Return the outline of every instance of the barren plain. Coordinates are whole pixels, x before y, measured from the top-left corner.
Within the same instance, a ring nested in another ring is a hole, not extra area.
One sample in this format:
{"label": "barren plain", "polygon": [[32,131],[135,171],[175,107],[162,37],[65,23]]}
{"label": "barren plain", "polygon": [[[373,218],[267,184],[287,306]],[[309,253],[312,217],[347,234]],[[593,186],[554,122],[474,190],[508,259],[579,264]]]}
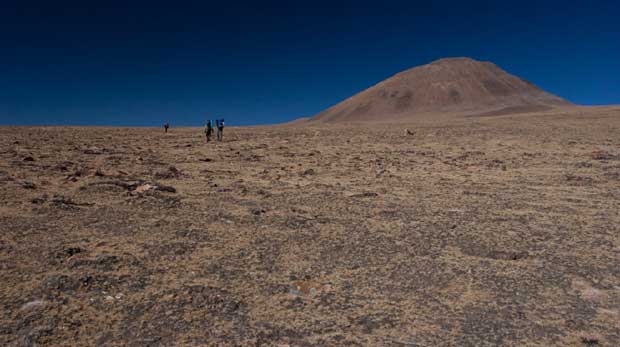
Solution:
{"label": "barren plain", "polygon": [[168,135],[158,128],[1,127],[0,135],[0,346],[590,346],[619,346],[620,334],[620,108],[600,107],[517,115],[425,118],[408,123],[315,125],[226,128],[224,142],[206,144],[199,128],[172,128]]}

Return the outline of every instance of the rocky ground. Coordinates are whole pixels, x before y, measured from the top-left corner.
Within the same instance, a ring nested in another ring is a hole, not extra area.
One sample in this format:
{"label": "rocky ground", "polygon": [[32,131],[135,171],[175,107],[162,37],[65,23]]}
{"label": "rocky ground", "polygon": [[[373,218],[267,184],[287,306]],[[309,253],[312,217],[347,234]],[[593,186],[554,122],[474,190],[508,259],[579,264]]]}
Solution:
{"label": "rocky ground", "polygon": [[166,136],[161,129],[36,127],[0,129],[0,346],[619,346],[620,340],[620,111],[616,107],[551,114],[428,120],[406,125],[358,126],[290,126],[226,129],[225,142],[205,144],[200,129],[172,129]]}

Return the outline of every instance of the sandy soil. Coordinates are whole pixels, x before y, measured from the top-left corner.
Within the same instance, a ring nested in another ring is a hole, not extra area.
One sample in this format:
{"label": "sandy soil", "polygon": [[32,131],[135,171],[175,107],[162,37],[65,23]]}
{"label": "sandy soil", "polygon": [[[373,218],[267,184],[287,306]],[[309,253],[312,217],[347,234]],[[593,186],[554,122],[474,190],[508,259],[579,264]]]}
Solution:
{"label": "sandy soil", "polygon": [[619,346],[620,329],[620,108],[600,108],[564,114],[472,117],[392,125],[226,128],[225,143],[204,144],[200,129],[173,129],[166,136],[161,129],[35,127],[0,129],[0,346]]}

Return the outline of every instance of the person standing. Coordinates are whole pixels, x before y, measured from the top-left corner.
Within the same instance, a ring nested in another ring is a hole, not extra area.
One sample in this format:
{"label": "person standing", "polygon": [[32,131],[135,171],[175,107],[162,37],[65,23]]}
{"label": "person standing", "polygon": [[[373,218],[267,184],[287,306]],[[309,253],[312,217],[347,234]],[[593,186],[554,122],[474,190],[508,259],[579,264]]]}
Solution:
{"label": "person standing", "polygon": [[220,143],[222,141],[223,135],[224,123],[224,119],[218,119],[220,120],[216,120],[217,132],[217,139]]}
{"label": "person standing", "polygon": [[165,134],[166,133],[167,133],[170,126],[168,122],[167,121],[164,125]]}
{"label": "person standing", "polygon": [[206,139],[207,143],[210,142],[213,130],[212,121],[210,120],[208,120],[206,125],[205,128]]}

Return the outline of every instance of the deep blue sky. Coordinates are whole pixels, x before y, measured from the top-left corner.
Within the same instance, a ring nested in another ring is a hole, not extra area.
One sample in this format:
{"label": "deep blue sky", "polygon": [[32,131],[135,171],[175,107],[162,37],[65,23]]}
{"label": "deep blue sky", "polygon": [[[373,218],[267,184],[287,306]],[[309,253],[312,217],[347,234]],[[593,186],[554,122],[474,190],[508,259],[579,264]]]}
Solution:
{"label": "deep blue sky", "polygon": [[6,0],[0,2],[0,124],[145,125],[159,126],[167,120],[173,125],[201,125],[206,117],[225,117],[229,125],[276,123],[314,114],[402,70],[443,57],[462,56],[491,61],[510,72],[533,82],[543,88],[579,104],[620,104],[620,2],[616,1],[415,1],[281,1],[195,1],[82,1],[77,2]]}

